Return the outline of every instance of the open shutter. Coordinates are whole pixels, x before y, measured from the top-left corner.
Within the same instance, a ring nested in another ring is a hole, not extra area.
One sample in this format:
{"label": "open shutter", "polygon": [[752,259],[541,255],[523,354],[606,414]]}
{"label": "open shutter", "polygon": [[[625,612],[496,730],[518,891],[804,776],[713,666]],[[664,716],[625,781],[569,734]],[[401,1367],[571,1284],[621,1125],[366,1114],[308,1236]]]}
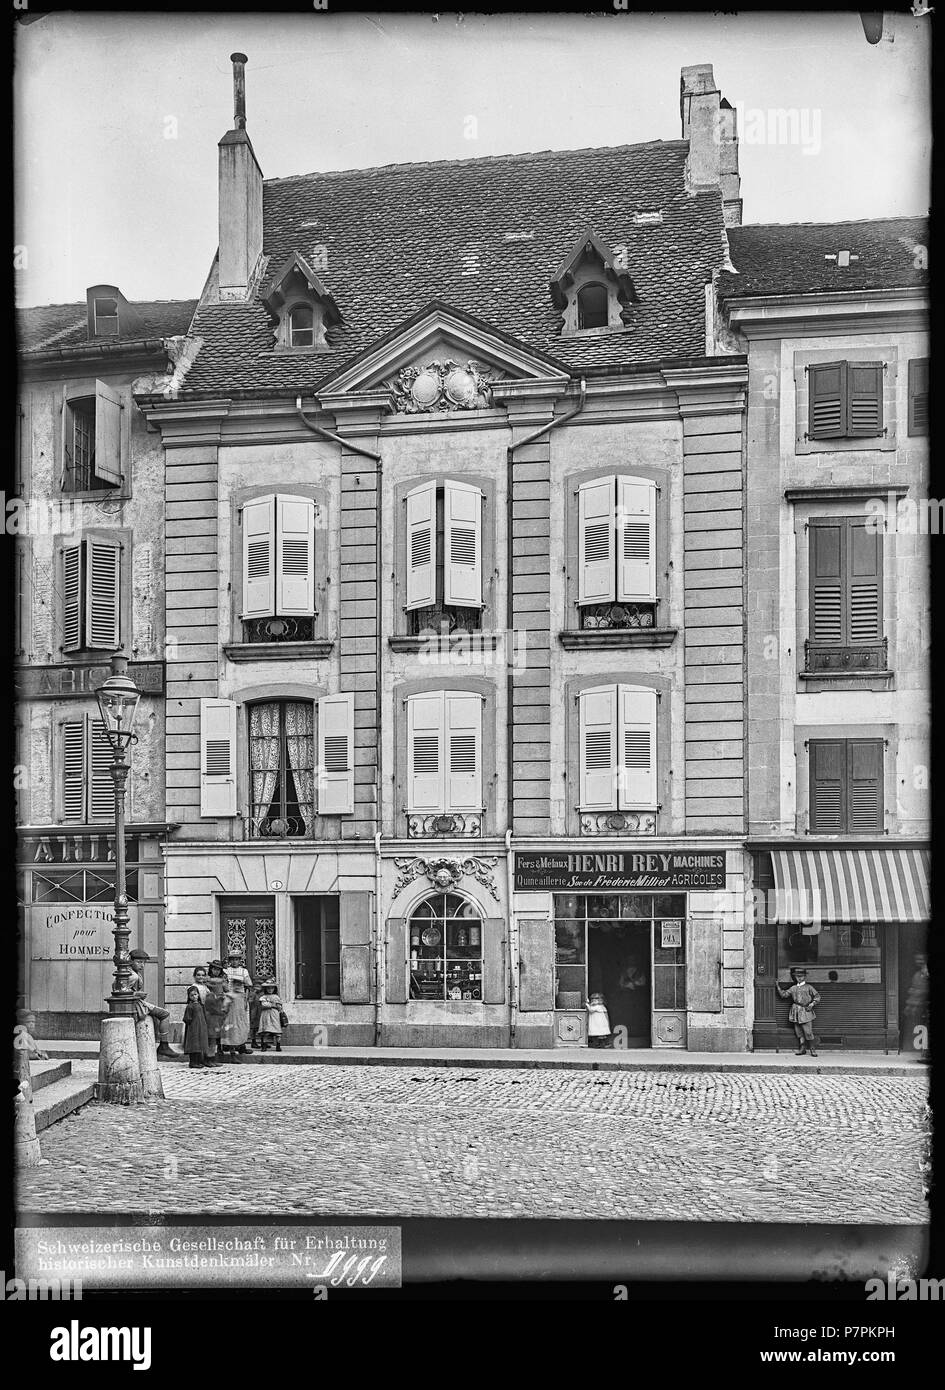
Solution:
{"label": "open shutter", "polygon": [[809,414],[808,435],[810,439],[838,438],[843,436],[845,428],[846,370],[847,364],[843,362],[810,364],[808,371],[809,397]]}
{"label": "open shutter", "polygon": [[847,366],[849,411],[847,434],[851,437],[874,437],[883,434],[883,363],[867,363],[849,362]]}
{"label": "open shutter", "polygon": [[97,478],[116,488],[122,483],[121,465],[121,423],[122,403],[120,395],[98,379],[95,384],[95,450],[93,464],[94,473]]}
{"label": "open shutter", "polygon": [[846,749],[844,740],[816,740],[809,743],[810,793],[810,830],[820,832],[838,832],[845,829]]}
{"label": "open shutter", "polygon": [[236,770],[236,737],[237,707],[234,701],[214,698],[200,700],[200,815],[204,817],[221,816],[235,816],[237,812]]}
{"label": "open shutter", "polygon": [[92,538],[87,541],[86,594],[86,645],[90,648],[117,649],[119,642],[120,544],[114,541]]}
{"label": "open shutter", "polygon": [[406,918],[387,918],[386,929],[386,997],[388,1003],[405,1003],[408,997],[407,988],[406,927]]}
{"label": "open shutter", "polygon": [[445,809],[445,772],[443,750],[444,702],[442,692],[409,697],[407,703],[408,809],[412,811],[439,811]]}
{"label": "open shutter", "polygon": [[655,808],[657,804],[656,757],[657,729],[657,695],[655,690],[641,687],[618,686],[620,748],[620,807],[625,809],[644,808]]}
{"label": "open shutter", "polygon": [[583,485],[579,490],[579,603],[614,600],[615,478],[612,476]]}
{"label": "open shutter", "polygon": [[718,919],[694,917],[688,923],[687,983],[688,1010],[702,1012],[720,1012],[723,1006],[722,995],[722,923]]}
{"label": "open shutter", "polygon": [[883,757],[884,749],[882,740],[849,740],[847,744],[847,789],[848,823],[846,828],[850,831],[882,831],[884,826],[883,805]]}
{"label": "open shutter", "polygon": [[269,496],[245,503],[242,510],[243,548],[243,618],[274,615],[275,610],[275,497]]}
{"label": "open shutter", "polygon": [[63,640],[62,644],[64,652],[80,648],[82,637],[81,608],[81,584],[84,541],[76,545],[64,547],[62,551],[62,587],[63,599],[62,622]]}
{"label": "open shutter", "polygon": [[[89,805],[89,820],[95,822],[115,820],[115,785],[111,773],[113,758],[110,746],[102,720],[88,716]],[[126,786],[125,812],[131,816],[130,774]]]}
{"label": "open shutter", "polygon": [[62,724],[62,765],[63,821],[84,822],[86,815],[86,729],[84,721],[70,721]]}
{"label": "open shutter", "polygon": [[853,644],[874,641],[882,637],[882,534],[868,530],[865,523],[851,522],[848,527],[847,542],[849,610],[849,642]]}
{"label": "open shutter", "polygon": [[318,810],[321,815],[351,814],[354,810],[354,695],[349,693],[323,697],[318,702]]}
{"label": "open shutter", "polygon": [[275,613],[284,616],[314,614],[314,537],[315,505],[312,499],[283,496],[276,496],[277,567]]}
{"label": "open shutter", "polygon": [[507,951],[507,922],[505,917],[485,919],[482,924],[483,979],[482,986],[482,1001],[487,1004],[504,1004],[506,999]]}
{"label": "open shutter", "polygon": [[482,759],[482,700],[479,695],[447,691],[444,696],[447,763],[447,779],[445,809],[453,811],[478,811],[482,809],[481,763]]}
{"label": "open shutter", "polygon": [[656,484],[649,480],[617,477],[617,600],[656,601]]}
{"label": "open shutter", "polygon": [[444,487],[444,602],[456,606],[482,607],[482,493],[478,488],[454,482],[447,482]]}
{"label": "open shutter", "polygon": [[434,605],[436,598],[435,567],[436,559],[436,482],[430,482],[412,490],[406,497],[407,519],[407,555],[406,608],[411,609]]}
{"label": "open shutter", "polygon": [[60,472],[59,481],[60,491],[75,492],[75,480],[73,452],[74,448],[72,425],[72,415],[69,403],[69,386],[63,385],[60,406]]}
{"label": "open shutter", "polygon": [[342,1002],[356,1004],[373,1002],[372,954],[371,949],[372,896],[369,891],[340,893],[340,996]]}
{"label": "open shutter", "polygon": [[616,809],[617,727],[617,686],[611,685],[582,691],[579,698],[580,723],[580,810],[603,810]]}
{"label": "open shutter", "polygon": [[929,358],[911,359],[908,365],[908,435],[929,435]]}
{"label": "open shutter", "polygon": [[519,947],[519,1012],[525,1012],[553,1010],[554,1006],[554,923],[548,919],[518,919]]}
{"label": "open shutter", "polygon": [[843,561],[843,522],[810,525],[810,639],[815,642],[841,645],[844,640],[844,618],[846,585]]}

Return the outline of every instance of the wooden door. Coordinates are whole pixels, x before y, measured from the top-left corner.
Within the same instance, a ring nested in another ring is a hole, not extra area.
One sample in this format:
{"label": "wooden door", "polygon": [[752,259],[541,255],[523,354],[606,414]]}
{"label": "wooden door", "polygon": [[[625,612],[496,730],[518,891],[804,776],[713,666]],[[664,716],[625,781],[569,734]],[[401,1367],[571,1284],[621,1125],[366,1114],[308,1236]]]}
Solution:
{"label": "wooden door", "polygon": [[257,897],[242,899],[222,899],[220,910],[221,932],[221,958],[225,967],[228,954],[235,949],[243,954],[245,966],[254,982],[276,977],[275,903],[272,897]]}

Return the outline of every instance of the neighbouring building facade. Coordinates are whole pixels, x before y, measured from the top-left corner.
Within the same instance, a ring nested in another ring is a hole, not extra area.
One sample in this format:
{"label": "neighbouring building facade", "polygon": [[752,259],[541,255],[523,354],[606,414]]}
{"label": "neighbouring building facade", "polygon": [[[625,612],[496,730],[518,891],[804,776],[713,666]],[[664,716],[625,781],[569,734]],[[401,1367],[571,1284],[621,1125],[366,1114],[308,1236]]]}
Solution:
{"label": "neighbouring building facade", "polygon": [[[90,287],[85,302],[23,310],[18,314],[19,378],[15,445],[16,643],[15,657],[20,995],[37,1014],[38,1032],[43,1037],[95,1037],[113,976],[114,802],[110,752],[98,715],[95,691],[109,673],[112,653],[122,649],[141,694],[128,790],[128,881],[133,945],[161,954],[165,897],[161,845],[165,835],[164,760],[163,452],[134,403],[135,386],[154,390],[171,379],[195,306],[194,302],[130,304],[115,286]],[[151,979],[151,997],[159,1000],[164,981]]]}

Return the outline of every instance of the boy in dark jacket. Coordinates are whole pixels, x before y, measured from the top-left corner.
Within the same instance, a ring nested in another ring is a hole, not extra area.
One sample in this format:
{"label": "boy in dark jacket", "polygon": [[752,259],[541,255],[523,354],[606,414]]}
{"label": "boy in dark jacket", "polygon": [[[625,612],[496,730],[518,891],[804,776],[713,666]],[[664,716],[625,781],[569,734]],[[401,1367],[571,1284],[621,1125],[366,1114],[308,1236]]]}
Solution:
{"label": "boy in dark jacket", "polygon": [[815,1006],[820,1003],[820,995],[812,985],[808,984],[806,979],[807,973],[802,967],[791,970],[793,985],[783,988],[777,984],[779,996],[783,999],[790,998],[792,1002],[788,1020],[793,1024],[799,1046],[795,1055],[803,1056],[806,1049],[812,1057],[817,1055],[814,1046],[815,1041],[812,1029],[812,1024],[816,1016],[814,1012]]}

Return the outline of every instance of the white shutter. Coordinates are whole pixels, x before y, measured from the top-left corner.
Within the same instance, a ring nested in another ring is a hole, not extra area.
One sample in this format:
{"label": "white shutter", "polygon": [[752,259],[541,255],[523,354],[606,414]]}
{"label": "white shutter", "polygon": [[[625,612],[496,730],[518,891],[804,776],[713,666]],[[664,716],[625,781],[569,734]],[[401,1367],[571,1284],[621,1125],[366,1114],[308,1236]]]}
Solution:
{"label": "white shutter", "polygon": [[236,702],[224,699],[207,698],[200,701],[200,815],[205,817],[218,816],[234,816],[237,812],[236,776]]}
{"label": "white shutter", "polygon": [[[88,716],[89,822],[113,821],[115,814],[115,785],[111,773],[113,758],[110,746],[102,720]],[[130,773],[126,786],[126,812],[130,812]]]}
{"label": "white shutter", "polygon": [[412,811],[440,811],[445,809],[445,764],[443,743],[444,709],[443,692],[433,694],[412,696],[407,699],[408,809]]}
{"label": "white shutter", "polygon": [[275,612],[284,616],[314,614],[314,533],[315,505],[313,500],[299,497],[276,496],[277,574]]}
{"label": "white shutter", "polygon": [[243,550],[243,618],[273,616],[275,593],[275,557],[274,518],[275,498],[271,495],[245,503],[242,510]]}
{"label": "white shutter", "polygon": [[411,609],[433,605],[436,599],[435,573],[436,555],[436,483],[432,482],[413,489],[407,496],[407,551],[406,608]]}
{"label": "white shutter", "polygon": [[611,476],[583,485],[579,490],[579,602],[614,600],[615,477]]}
{"label": "white shutter", "polygon": [[657,714],[657,695],[654,689],[621,685],[618,689],[619,699],[620,750],[620,805],[622,809],[655,808],[657,804],[656,762]]}
{"label": "white shutter", "polygon": [[482,807],[482,698],[477,694],[447,691],[444,695],[445,705],[445,734],[447,773],[445,809],[452,811],[480,811]]}
{"label": "white shutter", "polygon": [[96,477],[116,487],[121,485],[121,418],[122,404],[120,396],[103,382],[97,380],[95,384],[95,439],[94,472]]}
{"label": "white shutter", "polygon": [[81,564],[84,543],[62,548],[62,581],[63,603],[62,617],[63,647],[65,651],[75,650],[79,648],[82,640],[81,619]]}
{"label": "white shutter", "polygon": [[617,721],[617,686],[611,685],[582,691],[580,698],[580,810],[605,810],[616,809]]}
{"label": "white shutter", "polygon": [[320,815],[352,814],[354,810],[354,694],[347,693],[323,697],[318,702],[318,811]]}
{"label": "white shutter", "polygon": [[72,721],[62,724],[62,765],[63,821],[82,822],[85,818],[86,794],[85,758],[86,750],[86,730],[84,721]]}
{"label": "white shutter", "polygon": [[617,477],[617,600],[656,601],[656,586],[655,540],[656,534],[656,486],[651,480]]}
{"label": "white shutter", "polygon": [[114,541],[91,538],[87,542],[86,589],[86,644],[88,648],[118,649],[119,644],[119,610],[120,544]]}
{"label": "white shutter", "polygon": [[456,606],[482,607],[482,493],[479,489],[466,484],[447,482],[444,487],[444,602]]}

